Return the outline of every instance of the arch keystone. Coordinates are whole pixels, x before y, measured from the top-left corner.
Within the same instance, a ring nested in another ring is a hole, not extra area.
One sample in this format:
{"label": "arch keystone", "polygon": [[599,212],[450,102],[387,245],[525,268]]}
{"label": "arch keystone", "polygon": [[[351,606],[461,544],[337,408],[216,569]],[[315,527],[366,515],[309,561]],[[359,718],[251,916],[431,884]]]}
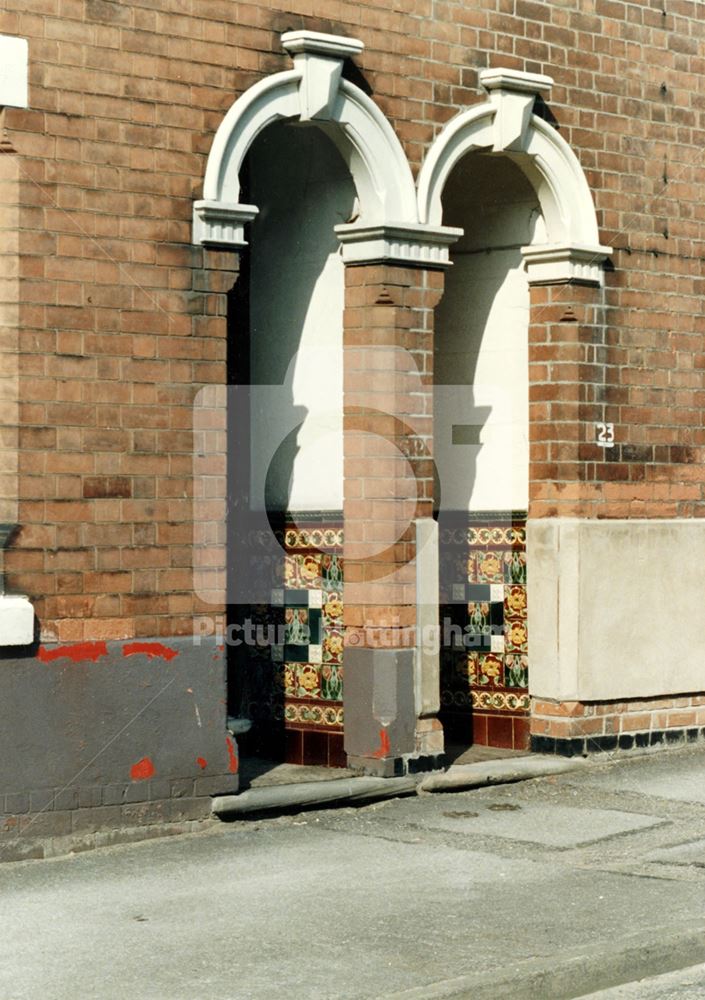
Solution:
{"label": "arch keystone", "polygon": [[494,146],[494,151],[525,150],[535,97],[542,92],[550,92],[553,82],[552,77],[509,69],[487,69],[480,72],[479,77],[480,83],[489,94],[490,102],[497,108],[494,120]]}
{"label": "arch keystone", "polygon": [[365,46],[361,40],[302,30],[284,33],[281,39],[282,45],[293,58],[295,67],[301,73],[300,92],[300,121],[315,119],[330,120],[339,87],[344,59],[360,53]]}

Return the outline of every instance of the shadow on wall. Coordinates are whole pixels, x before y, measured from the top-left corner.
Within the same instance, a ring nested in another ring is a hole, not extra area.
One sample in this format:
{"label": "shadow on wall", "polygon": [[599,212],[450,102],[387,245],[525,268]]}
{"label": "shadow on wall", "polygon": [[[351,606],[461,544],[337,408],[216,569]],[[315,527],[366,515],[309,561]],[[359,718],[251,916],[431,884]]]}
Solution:
{"label": "shadow on wall", "polygon": [[543,238],[543,222],[534,188],[507,155],[472,153],[459,162],[450,177],[443,196],[443,225],[464,227],[465,234],[451,250],[452,267],[447,271],[445,293],[436,311],[434,372],[435,392],[435,452],[439,473],[438,510],[525,510],[528,500],[528,350],[529,288],[519,248]]}

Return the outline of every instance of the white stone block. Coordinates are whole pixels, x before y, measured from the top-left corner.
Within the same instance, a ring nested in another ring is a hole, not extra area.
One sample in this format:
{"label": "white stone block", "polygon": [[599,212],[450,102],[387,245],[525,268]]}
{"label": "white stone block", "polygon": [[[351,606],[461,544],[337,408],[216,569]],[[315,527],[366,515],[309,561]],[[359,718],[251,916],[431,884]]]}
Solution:
{"label": "white stone block", "polygon": [[10,36],[0,35],[0,106],[24,108],[28,106],[28,43],[26,39]]}
{"label": "white stone block", "polygon": [[34,637],[34,612],[32,604],[27,597],[11,595],[0,595],[0,647],[31,644]]}

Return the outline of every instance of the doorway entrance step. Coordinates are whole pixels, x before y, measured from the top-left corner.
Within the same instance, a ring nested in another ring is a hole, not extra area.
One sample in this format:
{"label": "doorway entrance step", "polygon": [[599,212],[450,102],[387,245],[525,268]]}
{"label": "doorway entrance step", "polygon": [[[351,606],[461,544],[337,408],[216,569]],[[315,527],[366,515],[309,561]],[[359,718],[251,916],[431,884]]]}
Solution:
{"label": "doorway entrance step", "polygon": [[372,776],[346,777],[286,784],[252,787],[238,794],[217,796],[213,799],[212,814],[223,819],[235,818],[239,815],[295,808],[334,805],[406,795],[471,789],[496,784],[510,783],[578,769],[590,765],[590,760],[557,758],[553,756],[530,755],[453,765],[442,773],[412,775],[388,778]]}

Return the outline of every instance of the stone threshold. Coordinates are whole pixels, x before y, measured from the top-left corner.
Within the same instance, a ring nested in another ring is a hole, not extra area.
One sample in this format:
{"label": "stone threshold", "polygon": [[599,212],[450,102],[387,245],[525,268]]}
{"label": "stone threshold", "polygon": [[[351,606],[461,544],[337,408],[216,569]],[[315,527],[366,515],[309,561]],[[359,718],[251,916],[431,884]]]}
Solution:
{"label": "stone threshold", "polygon": [[231,819],[242,815],[307,807],[323,807],[407,795],[468,789],[532,779],[579,769],[589,764],[583,759],[569,759],[538,755],[516,756],[452,765],[442,772],[411,774],[399,777],[353,776],[323,778],[286,784],[275,784],[255,786],[236,794],[213,797],[212,814],[222,819]]}

